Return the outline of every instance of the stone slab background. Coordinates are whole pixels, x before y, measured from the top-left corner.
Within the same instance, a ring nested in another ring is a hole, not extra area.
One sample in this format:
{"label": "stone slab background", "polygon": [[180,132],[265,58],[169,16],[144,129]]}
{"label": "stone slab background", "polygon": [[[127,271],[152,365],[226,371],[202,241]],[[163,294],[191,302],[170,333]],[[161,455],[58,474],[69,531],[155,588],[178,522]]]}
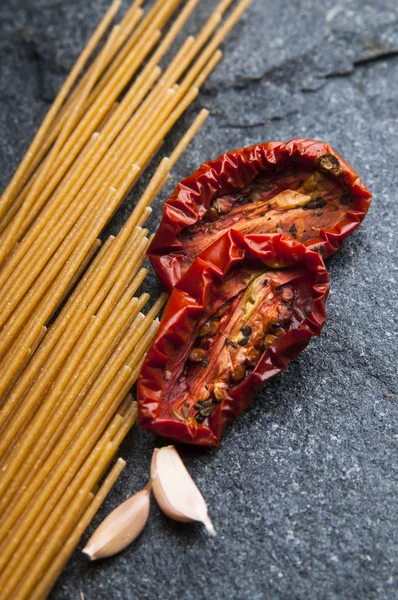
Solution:
{"label": "stone slab background", "polygon": [[[201,526],[171,523],[153,503],[149,524],[138,540],[120,556],[92,565],[77,550],[50,596],[52,600],[78,600],[81,590],[87,600],[261,600],[393,599],[398,597],[398,477],[397,340],[398,160],[398,7],[395,0],[280,0],[255,0],[224,46],[225,57],[192,107],[169,136],[162,153],[168,153],[201,107],[209,108],[211,115],[176,167],[170,185],[155,204],[151,228],[159,222],[162,203],[175,185],[203,162],[233,148],[263,141],[307,137],[329,141],[354,167],[375,196],[365,223],[328,262],[332,289],[328,305],[328,322],[321,336],[281,375],[265,386],[252,405],[228,431],[219,450],[178,448],[205,497],[219,536],[210,540]],[[5,186],[78,53],[106,7],[107,0],[1,0],[0,11],[0,185]],[[129,464],[89,531],[112,509],[146,483],[152,450],[160,441],[134,427],[120,451]],[[143,180],[107,228],[116,233],[136,202]],[[202,0],[187,29],[195,33],[215,3]],[[159,287],[153,274],[144,286],[155,294]]]}

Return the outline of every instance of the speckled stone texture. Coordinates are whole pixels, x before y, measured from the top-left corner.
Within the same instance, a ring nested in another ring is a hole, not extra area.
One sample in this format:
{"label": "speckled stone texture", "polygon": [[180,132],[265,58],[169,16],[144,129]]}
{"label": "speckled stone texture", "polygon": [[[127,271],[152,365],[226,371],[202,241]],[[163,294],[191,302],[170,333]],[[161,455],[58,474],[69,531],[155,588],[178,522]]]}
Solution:
{"label": "speckled stone texture", "polygon": [[[398,597],[398,524],[397,293],[398,83],[398,8],[395,0],[280,0],[256,0],[224,45],[225,58],[163,147],[167,154],[202,105],[212,114],[173,172],[172,182],[156,203],[151,227],[159,222],[162,202],[178,181],[198,167],[200,163],[230,149],[263,141],[307,137],[326,140],[355,167],[375,197],[366,221],[339,253],[328,260],[332,290],[328,304],[328,322],[321,336],[282,374],[264,387],[254,403],[227,432],[219,450],[178,448],[205,496],[219,536],[211,540],[200,525],[176,524],[162,515],[153,503],[149,524],[137,542],[116,558],[90,565],[80,551],[76,551],[52,593],[51,600],[79,599],[81,590],[87,600],[233,600],[303,600],[392,599]],[[5,185],[77,54],[108,3],[104,0],[2,0],[0,7],[0,180]],[[134,427],[119,452],[129,464],[90,529],[89,533],[112,508],[146,484],[152,450],[160,441]],[[211,0],[201,0],[199,9],[187,28],[194,33],[215,3]],[[116,232],[137,200],[137,190],[120,210],[108,229]],[[160,288],[152,275],[144,288],[153,292]]]}

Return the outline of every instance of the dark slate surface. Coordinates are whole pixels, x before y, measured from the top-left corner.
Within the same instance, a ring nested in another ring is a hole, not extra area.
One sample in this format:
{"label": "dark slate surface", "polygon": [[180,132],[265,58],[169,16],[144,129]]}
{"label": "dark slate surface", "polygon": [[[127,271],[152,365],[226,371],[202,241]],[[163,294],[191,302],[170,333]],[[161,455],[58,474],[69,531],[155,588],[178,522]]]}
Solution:
{"label": "dark slate surface", "polygon": [[[153,504],[149,525],[137,542],[118,557],[90,566],[80,552],[76,552],[51,595],[52,600],[78,599],[81,590],[87,599],[237,600],[280,599],[286,600],[387,599],[398,597],[397,348],[397,249],[398,125],[398,8],[395,0],[293,0],[256,0],[225,44],[226,56],[195,104],[167,141],[165,151],[169,150],[200,107],[209,107],[211,116],[176,168],[169,189],[203,162],[231,148],[267,140],[285,140],[298,136],[322,139],[334,146],[355,167],[374,194],[373,206],[363,226],[348,241],[342,251],[328,261],[332,285],[327,324],[322,335],[282,375],[264,387],[253,406],[229,429],[219,450],[179,449],[205,496],[219,537],[210,540],[200,525],[180,525],[166,519]],[[71,63],[107,4],[107,0],[2,0],[0,8],[0,145],[1,183],[6,184]],[[151,454],[158,440],[134,428],[120,451],[129,465],[93,524],[97,524],[117,504],[142,487],[147,480]],[[214,3],[210,0],[201,0],[197,18],[189,27],[195,32]],[[134,194],[110,226],[116,232],[137,198]],[[157,203],[152,227],[159,221],[161,201]],[[156,289],[153,276],[146,288]]]}

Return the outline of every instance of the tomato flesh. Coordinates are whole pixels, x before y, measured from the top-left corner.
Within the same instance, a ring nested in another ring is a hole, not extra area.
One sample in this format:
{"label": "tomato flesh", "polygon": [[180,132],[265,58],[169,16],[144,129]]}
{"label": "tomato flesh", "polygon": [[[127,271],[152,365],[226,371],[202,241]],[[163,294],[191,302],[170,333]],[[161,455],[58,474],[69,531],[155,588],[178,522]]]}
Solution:
{"label": "tomato flesh", "polygon": [[278,271],[256,264],[231,271],[215,293],[216,298],[204,312],[197,324],[190,343],[174,355],[169,361],[164,377],[164,398],[168,399],[160,407],[159,418],[172,418],[192,425],[205,423],[227,395],[252,374],[265,351],[279,338],[302,321],[312,294],[295,270],[287,269]]}
{"label": "tomato flesh", "polygon": [[181,231],[177,238],[184,248],[184,255],[182,261],[182,271],[189,267],[195,257],[232,227],[244,235],[255,233],[281,233],[293,238],[302,243],[309,244],[312,239],[318,238],[320,229],[331,229],[344,218],[353,199],[348,188],[335,177],[318,169],[314,170],[306,167],[292,165],[280,171],[261,173],[248,185],[238,192],[215,197],[203,219]]}

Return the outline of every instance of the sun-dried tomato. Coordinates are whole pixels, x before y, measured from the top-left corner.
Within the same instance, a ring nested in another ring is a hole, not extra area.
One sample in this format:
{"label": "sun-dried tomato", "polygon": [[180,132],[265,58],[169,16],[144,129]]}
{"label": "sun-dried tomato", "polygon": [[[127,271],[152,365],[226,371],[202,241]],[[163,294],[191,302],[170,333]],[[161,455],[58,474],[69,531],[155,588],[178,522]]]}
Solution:
{"label": "sun-dried tomato", "polygon": [[241,149],[224,154],[215,160],[204,164],[189,177],[181,182],[165,204],[162,222],[149,248],[148,255],[156,272],[168,288],[172,289],[200,253],[231,228],[240,231],[244,235],[256,233],[282,233],[320,252],[324,258],[333,253],[350,233],[356,229],[365,216],[370,204],[371,195],[354,170],[327,143],[298,139],[286,143],[272,142]]}
{"label": "sun-dried tomato", "polygon": [[140,423],[144,428],[171,439],[202,445],[217,446],[220,440],[225,426],[239,415],[250,402],[259,386],[265,381],[282,371],[306,346],[313,335],[319,335],[325,320],[325,304],[329,289],[328,276],[321,257],[302,244],[279,234],[242,236],[238,231],[229,230],[199,256],[172,292],[157,334],[143,365],[138,384],[138,398]]}

